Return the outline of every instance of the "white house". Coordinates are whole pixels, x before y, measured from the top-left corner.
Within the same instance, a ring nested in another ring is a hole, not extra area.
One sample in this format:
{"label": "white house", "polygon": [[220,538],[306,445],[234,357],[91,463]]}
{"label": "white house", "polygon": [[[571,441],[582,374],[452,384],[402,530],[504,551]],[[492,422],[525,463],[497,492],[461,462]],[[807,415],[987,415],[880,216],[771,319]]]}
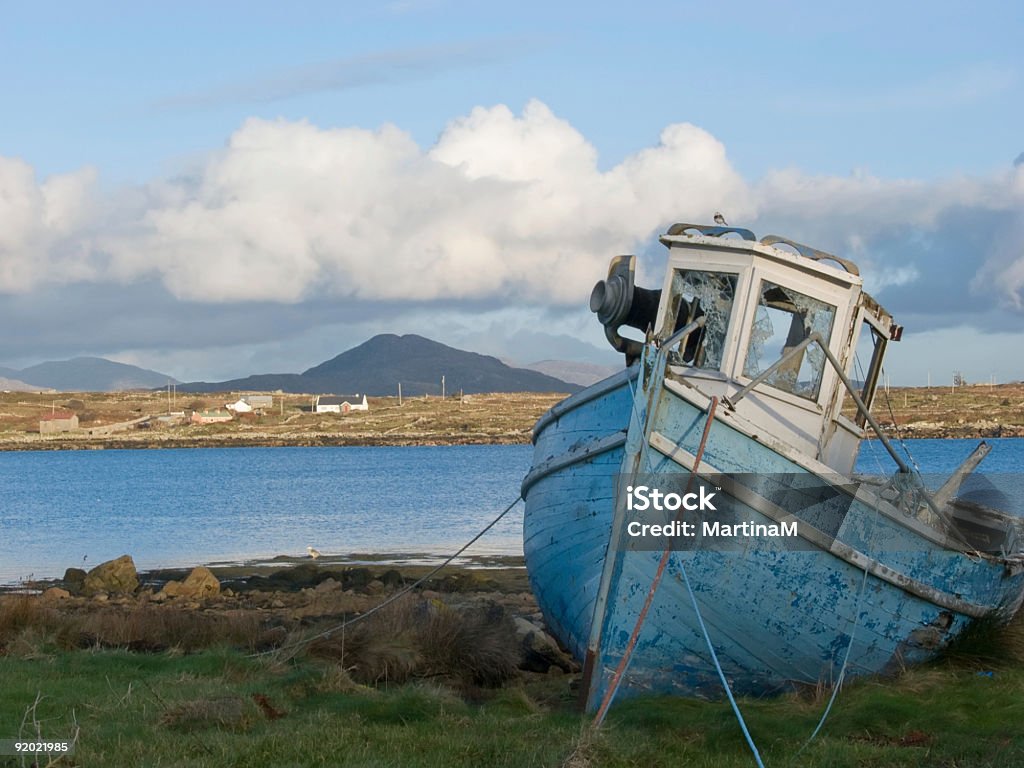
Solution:
{"label": "white house", "polygon": [[368,402],[365,394],[361,396],[357,394],[353,396],[345,396],[323,395],[317,397],[314,409],[316,413],[347,413],[350,411],[368,411]]}
{"label": "white house", "polygon": [[253,407],[244,399],[240,398],[238,401],[228,404],[225,406],[227,410],[237,413],[249,413],[253,411]]}

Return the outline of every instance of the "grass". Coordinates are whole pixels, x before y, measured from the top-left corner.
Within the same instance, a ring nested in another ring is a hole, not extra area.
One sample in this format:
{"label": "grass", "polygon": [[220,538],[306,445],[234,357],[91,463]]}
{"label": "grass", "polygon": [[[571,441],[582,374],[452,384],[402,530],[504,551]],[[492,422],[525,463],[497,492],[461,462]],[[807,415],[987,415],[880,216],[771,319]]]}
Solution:
{"label": "grass", "polygon": [[[431,601],[402,601],[348,631],[344,645],[334,636],[302,653],[250,654],[251,642],[218,624],[218,632],[203,628],[203,613],[193,613],[192,624],[162,624],[146,609],[146,621],[94,617],[91,625],[111,642],[68,647],[68,626],[82,620],[79,615],[63,616],[33,598],[4,600],[0,621],[0,737],[78,738],[76,753],[55,765],[146,765],[203,767],[337,764],[347,766],[565,766],[569,767],[752,766],[752,757],[727,703],[665,698],[632,699],[616,704],[600,732],[591,733],[588,719],[576,712],[570,675],[524,675],[512,669],[507,624],[502,612],[483,607],[459,612]],[[934,664],[907,670],[896,680],[862,679],[844,687],[819,738],[807,745],[830,693],[822,688],[772,699],[739,701],[747,723],[767,766],[1020,766],[1024,758],[1024,640],[1020,618],[1008,627],[981,625]],[[117,632],[127,647],[136,637],[123,626],[176,627],[182,641],[162,651],[136,652],[110,647]],[[0,768],[22,766],[17,757],[0,757]]]}
{"label": "grass", "polygon": [[519,659],[519,644],[512,622],[500,606],[478,607],[455,611],[439,600],[421,601],[410,596],[393,604],[347,631],[316,639],[309,645],[308,652],[315,657],[333,660],[349,672],[354,680],[362,684],[403,683],[416,678],[440,680],[466,693],[502,685],[516,676]]}
{"label": "grass", "polygon": [[[318,631],[316,626],[294,627],[291,635],[277,639],[284,651],[253,656],[262,625],[247,615],[222,616],[141,606],[66,614],[28,596],[0,600],[0,738],[78,739],[75,754],[53,765],[78,766],[148,765],[220,768],[224,766],[522,766],[582,768],[641,766],[750,766],[753,760],[727,703],[661,698],[624,700],[615,706],[599,733],[589,731],[589,720],[575,711],[571,675],[526,675],[513,669],[514,646],[504,612],[487,604],[458,611],[434,600],[401,600],[351,629],[296,653],[287,649],[294,639]],[[979,624],[937,662],[905,671],[899,678],[858,680],[843,689],[819,738],[807,744],[830,695],[825,687],[771,699],[739,701],[747,723],[767,766],[1020,766],[1024,759],[1024,618],[1008,625]],[[20,758],[0,756],[0,768],[21,768]],[[162,649],[139,640],[166,632]],[[91,642],[70,642],[91,626]]]}
{"label": "grass", "polygon": [[[566,678],[540,676],[497,690],[481,703],[467,703],[447,688],[423,682],[374,689],[344,688],[330,682],[336,669],[329,663],[308,659],[279,664],[249,658],[239,652],[213,649],[190,655],[133,653],[109,650],[59,652],[44,659],[0,658],[4,694],[0,699],[0,736],[15,736],[30,707],[46,738],[67,738],[78,729],[77,751],[65,765],[274,766],[334,764],[349,766],[646,766],[749,766],[752,760],[727,704],[672,699],[629,700],[615,707],[601,732],[581,738],[587,721],[573,711]],[[799,752],[820,715],[824,702],[794,697],[740,702],[749,726],[768,766],[1016,766],[1024,762],[1024,672],[1018,668],[999,669],[989,678],[966,666],[946,664],[912,671],[896,682],[863,681],[844,689],[821,737]],[[17,758],[0,758],[0,766],[18,766]]]}

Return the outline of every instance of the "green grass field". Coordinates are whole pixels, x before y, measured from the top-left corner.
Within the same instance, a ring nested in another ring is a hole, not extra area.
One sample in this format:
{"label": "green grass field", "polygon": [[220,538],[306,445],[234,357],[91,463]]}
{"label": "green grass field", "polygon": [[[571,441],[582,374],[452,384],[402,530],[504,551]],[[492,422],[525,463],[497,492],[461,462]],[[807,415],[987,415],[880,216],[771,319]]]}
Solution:
{"label": "green grass field", "polygon": [[[631,700],[615,707],[599,734],[588,735],[585,718],[573,711],[568,676],[538,676],[466,698],[434,682],[420,680],[400,686],[361,687],[335,666],[308,658],[282,662],[249,658],[238,650],[209,649],[195,654],[145,654],[114,650],[40,651],[0,656],[0,738],[72,739],[77,734],[76,752],[53,765],[222,767],[227,766],[559,766],[745,766],[754,764],[727,704],[665,699]],[[1024,760],[1024,669],[1014,664],[996,666],[961,660],[909,671],[896,681],[860,681],[844,688],[820,737],[800,752],[825,706],[828,693],[740,703],[768,766],[1020,766]],[[31,765],[18,757],[3,757],[0,766]]]}

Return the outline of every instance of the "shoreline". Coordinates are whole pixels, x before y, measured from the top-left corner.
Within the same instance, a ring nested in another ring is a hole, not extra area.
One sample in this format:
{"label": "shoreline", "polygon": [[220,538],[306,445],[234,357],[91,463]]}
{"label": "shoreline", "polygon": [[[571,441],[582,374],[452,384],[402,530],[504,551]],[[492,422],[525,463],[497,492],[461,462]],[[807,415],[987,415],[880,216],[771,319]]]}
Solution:
{"label": "shoreline", "polygon": [[9,439],[0,438],[0,452],[39,451],[165,449],[236,448],[304,447],[431,447],[477,445],[531,445],[530,434],[484,435],[461,434],[446,436],[437,435],[428,437],[372,435],[360,436],[334,434],[297,436],[293,438],[282,438],[270,436],[224,435],[170,437],[166,436],[152,436],[105,438],[83,437],[44,437]]}
{"label": "shoreline", "polygon": [[[207,568],[225,586],[246,591],[269,583],[289,585],[298,582],[287,575],[293,572],[328,574],[341,574],[347,571],[398,572],[404,579],[413,580],[421,578],[446,560],[449,555],[420,552],[380,552],[376,553],[350,553],[343,555],[325,555],[315,560],[306,555],[278,555],[268,559],[263,558],[234,562],[218,561],[177,566],[146,568],[137,572],[140,588],[158,589],[171,580],[183,580],[195,568]],[[445,574],[456,573],[486,575],[521,573],[524,579],[526,575],[524,555],[502,554],[463,554],[436,574],[435,579],[445,579]],[[38,578],[0,585],[0,595],[23,594],[41,594],[51,587],[60,587],[64,582],[63,575]]]}
{"label": "shoreline", "polygon": [[[431,447],[532,445],[531,434],[485,435],[452,434],[423,437],[403,435],[372,435],[358,436],[338,434],[304,435],[291,438],[224,434],[220,435],[170,437],[166,436],[150,436],[107,438],[44,437],[8,439],[0,437],[0,452],[186,449],[225,448],[354,447]],[[977,440],[1024,438],[1024,427],[1008,427],[1000,429],[978,428],[972,425],[959,425],[923,428],[907,427],[883,430],[887,437],[906,439],[954,439]],[[865,441],[877,440],[866,436]]]}

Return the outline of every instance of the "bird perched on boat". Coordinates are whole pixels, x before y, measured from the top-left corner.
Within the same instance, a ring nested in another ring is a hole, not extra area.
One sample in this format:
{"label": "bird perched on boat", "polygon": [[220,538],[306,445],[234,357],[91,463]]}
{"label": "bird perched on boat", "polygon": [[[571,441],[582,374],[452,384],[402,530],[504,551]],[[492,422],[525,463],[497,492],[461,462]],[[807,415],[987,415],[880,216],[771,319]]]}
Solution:
{"label": "bird perched on boat", "polygon": [[310,557],[315,560],[321,557],[321,553],[315,549],[311,546],[307,546],[307,551]]}
{"label": "bird perched on boat", "polygon": [[728,226],[724,217],[720,212],[716,212],[714,216],[714,222],[721,226]]}

